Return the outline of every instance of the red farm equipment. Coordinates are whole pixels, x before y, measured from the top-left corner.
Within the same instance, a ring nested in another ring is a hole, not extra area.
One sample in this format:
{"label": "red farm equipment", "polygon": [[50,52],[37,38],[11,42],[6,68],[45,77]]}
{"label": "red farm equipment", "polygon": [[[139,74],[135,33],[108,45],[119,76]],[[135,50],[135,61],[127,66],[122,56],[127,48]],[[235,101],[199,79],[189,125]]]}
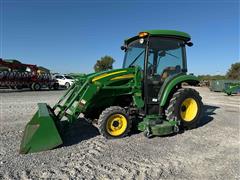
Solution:
{"label": "red farm equipment", "polygon": [[44,87],[46,87],[50,89],[58,89],[59,86],[56,80],[53,79],[49,71],[48,71],[43,68],[35,66],[37,65],[28,64],[24,64],[16,60],[4,60],[0,58],[0,87],[7,87],[12,89],[16,89],[29,88],[32,90],[39,90]]}

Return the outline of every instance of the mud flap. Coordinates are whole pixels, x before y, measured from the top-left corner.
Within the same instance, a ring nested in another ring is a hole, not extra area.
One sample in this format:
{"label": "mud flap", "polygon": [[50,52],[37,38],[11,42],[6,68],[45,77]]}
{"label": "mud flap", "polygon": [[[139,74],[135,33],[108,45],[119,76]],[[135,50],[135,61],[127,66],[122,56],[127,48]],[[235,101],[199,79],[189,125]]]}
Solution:
{"label": "mud flap", "polygon": [[30,122],[26,125],[21,143],[20,148],[20,153],[23,154],[31,153],[36,152],[48,150],[52,149],[62,144],[63,142],[61,138],[60,134],[58,130],[57,119],[56,117],[51,110],[51,108],[44,103],[39,103],[38,106],[38,110],[33,117]]}

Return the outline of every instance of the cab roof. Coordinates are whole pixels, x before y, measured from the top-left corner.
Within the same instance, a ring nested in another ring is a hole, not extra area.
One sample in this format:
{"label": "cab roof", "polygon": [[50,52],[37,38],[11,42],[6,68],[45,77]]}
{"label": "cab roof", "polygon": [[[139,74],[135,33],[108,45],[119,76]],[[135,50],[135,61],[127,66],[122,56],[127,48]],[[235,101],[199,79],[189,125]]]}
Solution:
{"label": "cab roof", "polygon": [[[146,31],[142,31],[140,32],[145,32],[152,36],[156,36],[169,37],[175,37],[179,39],[181,39],[185,41],[186,41],[186,42],[191,40],[191,36],[187,33],[179,31],[173,30],[144,30]],[[138,38],[139,38],[138,34],[137,36],[132,37],[125,40],[125,43],[128,44],[132,41]]]}

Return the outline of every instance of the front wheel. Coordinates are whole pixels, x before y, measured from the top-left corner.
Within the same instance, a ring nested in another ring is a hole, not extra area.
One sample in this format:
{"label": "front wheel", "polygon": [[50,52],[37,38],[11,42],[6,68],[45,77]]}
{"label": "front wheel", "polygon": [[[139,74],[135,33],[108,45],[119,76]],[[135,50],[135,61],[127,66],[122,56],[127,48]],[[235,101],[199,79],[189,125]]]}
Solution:
{"label": "front wheel", "polygon": [[98,125],[99,131],[101,135],[108,139],[116,138],[120,138],[126,136],[129,132],[131,128],[132,122],[128,115],[127,114],[124,108],[117,106],[112,106],[110,107],[105,109],[101,114],[98,121]]}
{"label": "front wheel", "polygon": [[174,93],[171,99],[170,100],[168,108],[166,110],[165,115],[166,113],[166,118],[169,120],[175,119],[180,120],[181,126],[182,128],[189,129],[196,128],[199,123],[201,118],[203,106],[202,99],[198,92],[195,90],[190,88],[186,88],[184,89],[180,89]]}

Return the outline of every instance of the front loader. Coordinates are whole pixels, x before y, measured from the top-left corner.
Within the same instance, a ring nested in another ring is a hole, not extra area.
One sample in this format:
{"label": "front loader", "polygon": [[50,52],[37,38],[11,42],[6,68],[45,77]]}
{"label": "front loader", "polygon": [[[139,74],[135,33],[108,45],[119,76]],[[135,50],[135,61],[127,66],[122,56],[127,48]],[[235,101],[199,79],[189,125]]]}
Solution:
{"label": "front loader", "polygon": [[125,51],[125,56],[122,69],[118,69],[89,74],[81,78],[80,80],[73,84],[55,106],[51,107],[44,103],[38,104],[39,109],[30,121],[26,126],[20,148],[20,153],[24,154],[52,149],[62,144],[62,132],[66,124],[70,124],[77,120],[80,114],[97,126],[101,135],[108,139],[119,138],[126,136],[130,132],[133,125],[137,127],[138,130],[143,131],[146,137],[155,136],[163,136],[178,132],[182,129],[189,129],[194,128],[198,125],[202,111],[202,103],[200,95],[196,90],[189,88],[183,88],[182,84],[196,85],[200,82],[194,75],[187,75],[186,46],[192,46],[190,35],[184,32],[169,30],[150,30],[142,32],[135,36],[124,41],[124,45],[120,48]]}

